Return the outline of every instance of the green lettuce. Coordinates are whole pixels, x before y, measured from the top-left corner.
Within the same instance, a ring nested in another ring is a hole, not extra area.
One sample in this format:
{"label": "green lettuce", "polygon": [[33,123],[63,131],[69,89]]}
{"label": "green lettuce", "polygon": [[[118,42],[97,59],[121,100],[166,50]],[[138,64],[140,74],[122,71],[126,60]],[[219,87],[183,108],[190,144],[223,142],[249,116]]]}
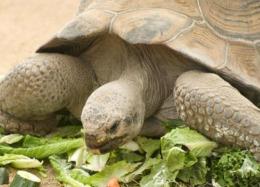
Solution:
{"label": "green lettuce", "polygon": [[160,162],[153,166],[153,167],[150,174],[143,177],[140,182],[140,186],[143,187],[170,187],[173,182],[175,182],[175,180],[177,173],[174,173],[170,172],[164,162],[161,159],[161,162]]}
{"label": "green lettuce", "polygon": [[209,156],[213,149],[217,147],[216,143],[212,141],[209,141],[207,138],[200,134],[196,131],[189,128],[177,128],[172,130],[172,131],[161,138],[161,142],[162,152],[166,152],[175,146],[179,146],[187,148],[191,154],[197,157],[208,156]]}
{"label": "green lettuce", "polygon": [[132,141],[130,141],[120,147],[120,149],[123,149],[128,150],[133,152],[136,151],[141,151],[140,147],[139,146],[136,142]]}
{"label": "green lettuce", "polygon": [[217,144],[209,140],[197,132],[188,128],[176,128],[171,131],[161,138],[161,152],[162,156],[161,160],[159,164],[153,166],[149,175],[143,177],[140,183],[143,187],[149,186],[153,187],[160,187],[171,186],[178,183],[180,181],[188,183],[192,186],[203,184],[206,182],[206,177],[208,169],[206,162],[206,156],[209,156],[214,148],[216,148]]}
{"label": "green lettuce", "polygon": [[138,137],[137,140],[137,142],[143,151],[144,150],[146,153],[146,157],[148,158],[152,156],[156,151],[160,149],[160,140],[156,139],[152,139],[143,137]]}
{"label": "green lettuce", "polygon": [[6,155],[0,156],[0,166],[6,165],[9,164],[13,167],[16,168],[20,169],[37,168],[41,168],[43,163],[43,162],[38,161],[37,159],[33,159],[23,155],[8,154],[4,154]]}
{"label": "green lettuce", "polygon": [[75,163],[75,167],[79,167],[83,165],[83,163],[84,165],[87,159],[87,154],[88,154],[86,150],[86,147],[84,146],[82,147],[81,147],[69,153],[68,160],[69,162],[73,162]]}
{"label": "green lettuce", "polygon": [[206,183],[206,177],[208,170],[206,159],[205,157],[202,157],[198,159],[198,163],[197,161],[192,167],[187,167],[179,171],[177,178],[184,182],[185,182],[194,186],[194,185],[198,185]]}
{"label": "green lettuce", "polygon": [[88,179],[90,175],[88,174],[90,173],[88,173],[82,169],[76,168],[75,168],[71,170],[70,175],[72,178],[82,183],[83,184],[89,186],[87,185],[88,183]]}
{"label": "green lettuce", "polygon": [[29,148],[39,146],[50,144],[57,143],[65,140],[60,137],[52,138],[39,137],[28,135],[27,134],[24,138],[22,145],[22,147],[27,148]]}
{"label": "green lettuce", "polygon": [[101,187],[106,186],[106,185],[110,179],[115,178],[116,178],[120,181],[124,179],[122,178],[127,174],[132,172],[141,164],[139,163],[135,163],[135,164],[124,162],[126,161],[120,161],[111,165],[107,165],[102,171],[93,175],[88,178],[88,184],[97,187]]}
{"label": "green lettuce", "polygon": [[105,167],[110,155],[110,153],[99,155],[95,155],[89,152],[87,152],[86,159],[87,164],[84,165],[84,169],[85,168],[92,171],[102,171]]}
{"label": "green lettuce", "polygon": [[115,150],[110,153],[110,157],[108,161],[108,164],[114,163],[120,161],[124,160],[130,163],[133,163],[143,161],[145,160],[145,156],[138,153],[123,149],[119,149]]}
{"label": "green lettuce", "polygon": [[24,155],[30,157],[39,159],[46,158],[51,155],[57,154],[61,154],[69,152],[71,150],[75,149],[84,145],[83,139],[81,138],[77,138],[79,139],[72,139],[64,140],[57,142],[49,144],[32,147],[26,148],[15,148],[8,146],[4,145],[0,145],[0,154],[8,153],[9,154],[17,154]]}
{"label": "green lettuce", "polygon": [[145,171],[149,170],[155,165],[156,165],[161,162],[161,159],[155,158],[150,158],[146,160],[138,169],[122,178],[122,181],[125,183],[129,183],[133,181],[136,181],[139,177],[140,179],[142,175],[143,176]]}
{"label": "green lettuce", "polygon": [[5,135],[0,138],[0,144],[4,143],[7,144],[13,144],[18,142],[22,140],[23,139],[23,135],[17,134],[8,134],[10,135]]}
{"label": "green lettuce", "polygon": [[49,159],[50,163],[56,174],[56,179],[60,181],[61,182],[73,187],[87,187],[87,185],[85,185],[82,183],[74,179],[70,174],[71,164],[67,163],[65,159],[61,159],[61,158],[55,155],[53,155],[49,157]]}

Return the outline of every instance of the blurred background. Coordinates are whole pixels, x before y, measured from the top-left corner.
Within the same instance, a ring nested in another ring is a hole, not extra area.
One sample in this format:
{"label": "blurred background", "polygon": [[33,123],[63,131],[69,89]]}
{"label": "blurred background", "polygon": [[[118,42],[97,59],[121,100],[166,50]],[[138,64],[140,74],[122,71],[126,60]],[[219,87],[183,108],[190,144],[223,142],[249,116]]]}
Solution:
{"label": "blurred background", "polygon": [[0,0],[0,75],[8,72],[15,64],[20,63],[23,59],[27,57],[35,51],[39,46],[45,42],[64,26],[67,22],[73,18],[77,11],[80,0]]}

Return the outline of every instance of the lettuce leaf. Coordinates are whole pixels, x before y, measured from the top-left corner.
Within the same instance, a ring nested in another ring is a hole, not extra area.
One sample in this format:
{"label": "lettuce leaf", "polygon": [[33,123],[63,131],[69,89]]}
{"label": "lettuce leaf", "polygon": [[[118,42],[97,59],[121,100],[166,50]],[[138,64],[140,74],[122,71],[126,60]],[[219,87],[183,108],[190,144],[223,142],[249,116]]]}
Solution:
{"label": "lettuce leaf", "polygon": [[75,168],[71,170],[70,175],[72,178],[82,183],[84,183],[82,184],[89,186],[87,185],[88,181],[88,177],[90,176],[89,173],[88,173],[82,169],[76,168]]}
{"label": "lettuce leaf", "polygon": [[188,149],[190,153],[196,157],[198,157],[209,156],[213,149],[217,147],[216,143],[207,139],[207,138],[200,134],[196,131],[186,127],[187,128],[177,128],[172,130],[172,131],[161,138],[161,144],[162,152],[168,151],[170,149],[175,146],[184,146]]}
{"label": "lettuce leaf", "polygon": [[206,183],[206,177],[208,170],[206,159],[205,157],[201,157],[192,167],[187,167],[179,171],[177,178],[184,182],[188,183],[194,186]]}
{"label": "lettuce leaf", "polygon": [[61,158],[55,155],[53,155],[49,157],[49,162],[50,160],[51,165],[54,170],[56,174],[56,179],[60,181],[61,182],[73,187],[89,187],[71,177],[70,172],[71,165],[67,163],[65,159],[61,159]]}
{"label": "lettuce leaf", "polygon": [[130,141],[120,147],[120,149],[126,149],[124,150],[134,151],[132,152],[136,151],[140,151],[140,147],[139,146],[136,142],[132,141]]}
{"label": "lettuce leaf", "polygon": [[65,140],[60,137],[52,138],[39,137],[28,135],[27,134],[24,138],[22,145],[22,147],[27,148],[39,146],[44,145],[60,142],[64,140]]}
{"label": "lettuce leaf", "polygon": [[46,158],[51,155],[57,154],[61,154],[69,152],[71,150],[75,149],[84,145],[83,139],[81,138],[77,138],[79,139],[71,139],[65,140],[65,139],[61,141],[49,144],[43,145],[27,148],[14,148],[9,146],[1,145],[0,146],[0,154],[8,153],[11,154],[18,154],[39,159]]}
{"label": "lettuce leaf", "polygon": [[152,139],[143,137],[138,137],[137,140],[137,142],[143,151],[144,150],[146,153],[146,158],[148,158],[152,156],[154,152],[155,152],[160,149],[160,140],[156,139]]}
{"label": "lettuce leaf", "polygon": [[88,152],[87,154],[86,147],[84,146],[82,147],[81,147],[69,153],[68,157],[68,161],[71,162],[75,162],[75,167],[79,167],[86,163]]}
{"label": "lettuce leaf", "polygon": [[161,162],[161,159],[157,158],[150,158],[146,160],[138,169],[122,178],[122,181],[125,183],[129,183],[137,179],[143,175],[145,171],[149,170],[155,165],[156,165]]}
{"label": "lettuce leaf", "polygon": [[111,165],[107,165],[102,171],[93,175],[88,178],[88,184],[96,187],[101,187],[106,186],[106,185],[111,178],[117,178],[120,182],[124,176],[129,173],[135,170],[140,164],[141,163],[135,163],[135,164],[124,162],[126,161],[120,161],[116,163]]}
{"label": "lettuce leaf", "polygon": [[175,173],[170,172],[164,162],[161,159],[161,162],[160,162],[153,166],[153,167],[150,174],[143,177],[140,182],[140,186],[143,187],[170,187],[173,182],[174,184],[177,174],[177,172]]}
{"label": "lettuce leaf", "polygon": [[10,154],[6,154],[2,156],[0,156],[0,166],[7,165],[7,164],[11,164],[12,167],[20,169],[37,168],[42,168],[42,166],[43,162],[38,161],[37,159],[33,159],[23,155]]}
{"label": "lettuce leaf", "polygon": [[85,168],[92,171],[102,171],[105,167],[110,155],[110,153],[99,155],[95,155],[89,152],[88,152],[86,156],[86,158],[87,164],[84,165],[84,169]]}
{"label": "lettuce leaf", "polygon": [[0,144],[4,143],[7,144],[13,144],[18,142],[22,140],[23,139],[23,135],[17,134],[8,134],[10,135],[5,135],[0,138]]}
{"label": "lettuce leaf", "polygon": [[188,128],[176,128],[171,131],[161,138],[161,148],[162,158],[160,163],[153,166],[150,174],[142,178],[140,185],[146,187],[151,186],[151,187],[155,186],[157,187],[164,186],[170,186],[178,180],[189,183],[192,186],[198,185],[206,182],[206,175],[208,170],[205,157],[210,155],[213,149],[217,146],[216,143],[209,140],[197,132]]}

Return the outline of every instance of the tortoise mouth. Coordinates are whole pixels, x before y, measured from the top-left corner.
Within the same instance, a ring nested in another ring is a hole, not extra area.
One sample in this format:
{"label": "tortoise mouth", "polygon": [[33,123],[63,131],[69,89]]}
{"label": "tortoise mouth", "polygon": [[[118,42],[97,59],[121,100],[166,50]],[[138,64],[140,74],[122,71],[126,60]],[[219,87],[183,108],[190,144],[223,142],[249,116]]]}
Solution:
{"label": "tortoise mouth", "polygon": [[91,136],[87,135],[85,137],[85,141],[87,146],[90,150],[91,151],[96,154],[103,154],[111,151],[115,149],[120,146],[120,145],[124,143],[124,138],[120,137],[118,137],[111,139],[107,139],[101,142],[98,142],[96,138],[90,135]]}

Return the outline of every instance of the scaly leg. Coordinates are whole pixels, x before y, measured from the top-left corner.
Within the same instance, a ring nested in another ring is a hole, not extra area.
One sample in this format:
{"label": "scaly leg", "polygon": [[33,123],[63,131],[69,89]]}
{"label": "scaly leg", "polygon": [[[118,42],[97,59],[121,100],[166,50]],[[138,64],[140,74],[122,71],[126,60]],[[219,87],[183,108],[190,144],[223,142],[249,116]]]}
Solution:
{"label": "scaly leg", "polygon": [[83,107],[87,98],[93,89],[93,73],[91,67],[77,58],[65,55],[55,54],[38,54],[25,60],[26,61],[13,69],[0,83],[0,125],[5,128],[9,132],[15,132],[37,134],[44,134],[50,131],[56,124],[54,113],[64,108],[69,109],[75,116],[79,118]]}
{"label": "scaly leg", "polygon": [[178,113],[181,119],[187,122],[192,128],[196,129],[207,136],[215,140],[224,144],[234,145],[245,148],[249,148],[254,153],[256,158],[260,161],[260,110],[246,98],[240,94],[238,90],[233,87],[227,82],[214,73],[206,73],[198,71],[190,71],[183,74],[177,79],[175,89],[175,101]]}

